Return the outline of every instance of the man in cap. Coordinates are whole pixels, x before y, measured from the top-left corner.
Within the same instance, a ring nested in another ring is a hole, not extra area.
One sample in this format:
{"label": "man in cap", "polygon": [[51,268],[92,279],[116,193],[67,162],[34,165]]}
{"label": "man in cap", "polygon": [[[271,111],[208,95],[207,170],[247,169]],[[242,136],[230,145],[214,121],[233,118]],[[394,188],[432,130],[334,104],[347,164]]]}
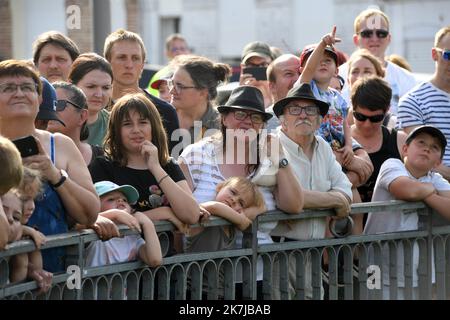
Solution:
{"label": "man in cap", "polygon": [[[424,125],[415,128],[408,136],[402,149],[403,160],[391,158],[385,161],[381,167],[374,189],[372,201],[388,201],[392,200],[417,201],[422,201],[446,219],[450,221],[450,183],[434,170],[441,164],[447,144],[447,140],[443,133],[435,127],[428,125]],[[398,288],[396,297],[390,296],[390,279],[393,275],[390,270],[393,264],[389,258],[390,254],[387,248],[382,250],[383,299],[419,299],[418,277],[419,253],[418,244],[414,244],[412,264],[414,266],[411,297],[406,295],[405,286],[403,244],[400,242],[396,251],[397,257],[397,283]],[[419,217],[417,211],[402,212],[386,210],[375,214],[369,213],[364,232],[366,234],[373,234],[410,231],[419,229]],[[424,252],[420,252],[421,257]]]}
{"label": "man in cap", "polygon": [[[352,198],[351,183],[336,160],[330,147],[325,140],[315,134],[323,118],[327,114],[329,105],[325,102],[316,99],[309,84],[303,83],[289,91],[286,97],[275,103],[274,108],[275,115],[279,118],[281,125],[279,136],[281,144],[284,149],[286,158],[291,165],[304,193],[304,209],[310,209],[325,208],[334,209],[338,218],[343,218],[349,216]],[[281,221],[271,233],[273,241],[282,242],[325,238],[326,227],[326,217],[297,220],[289,222]],[[305,270],[305,295],[308,300],[314,297],[311,283],[311,257],[307,256]],[[289,297],[294,299],[296,278],[295,257],[291,256],[289,263]],[[274,298],[278,298],[277,281],[279,281],[279,276],[274,275]],[[322,296],[313,298],[322,298]]]}
{"label": "man in cap", "polygon": [[48,80],[43,77],[39,77],[43,85],[42,94],[40,97],[41,103],[39,107],[39,111],[36,117],[35,122],[35,126],[37,129],[46,130],[47,126],[49,120],[54,120],[60,122],[64,126],[65,126],[64,122],[58,117],[56,110],[56,101],[57,99],[55,90]]}
{"label": "man in cap", "polygon": [[266,72],[267,68],[273,59],[272,52],[269,45],[260,41],[256,41],[249,43],[244,47],[241,57],[241,73],[239,81],[240,85],[248,85],[257,87],[263,94],[264,98],[264,104],[266,108],[272,104],[272,101],[270,93],[269,84],[267,80]]}

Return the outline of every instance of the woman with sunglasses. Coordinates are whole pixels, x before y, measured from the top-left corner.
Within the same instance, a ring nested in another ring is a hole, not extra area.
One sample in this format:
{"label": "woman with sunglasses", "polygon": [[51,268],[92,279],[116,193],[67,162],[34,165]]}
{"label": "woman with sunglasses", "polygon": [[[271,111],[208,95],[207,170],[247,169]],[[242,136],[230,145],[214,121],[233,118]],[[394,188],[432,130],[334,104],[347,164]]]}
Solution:
{"label": "woman with sunglasses", "polygon": [[87,101],[87,109],[88,113],[87,122],[87,127],[89,130],[89,135],[87,142],[92,145],[103,146],[103,141],[108,127],[108,123],[110,115],[107,109],[111,102],[113,74],[110,64],[107,60],[95,53],[85,53],[78,56],[73,63],[69,75],[69,81],[81,89],[85,94]]}
{"label": "woman with sunglasses", "polygon": [[351,99],[353,107],[353,113],[354,123],[351,127],[351,132],[354,139],[357,140],[368,153],[373,165],[374,169],[372,174],[365,184],[358,188],[362,201],[367,202],[371,201],[373,189],[381,166],[386,159],[393,158],[401,159],[401,153],[402,147],[406,139],[406,134],[393,128],[387,128],[382,123],[388,111],[392,94],[392,90],[386,81],[376,76],[359,78],[352,86]]}
{"label": "woman with sunglasses", "polygon": [[[64,135],[57,133],[53,134],[47,131],[35,129],[35,119],[39,110],[39,96],[42,91],[42,84],[36,71],[24,61],[16,60],[5,60],[0,63],[0,134],[12,140],[27,136],[34,136],[38,152],[39,153],[22,159],[25,165],[40,172],[44,181],[43,195],[40,199],[35,201],[35,211],[28,222],[29,226],[36,227],[45,235],[49,235],[67,232],[73,223],[90,225],[95,222],[100,208],[100,203],[87,168],[79,151],[71,139]],[[44,269],[51,272],[63,271],[65,267],[65,247],[42,250]]]}
{"label": "woman with sunglasses", "polygon": [[47,128],[48,131],[53,132],[59,132],[71,138],[81,153],[87,166],[98,156],[103,155],[103,148],[96,145],[91,145],[86,142],[89,136],[89,129],[87,128],[88,108],[86,102],[86,98],[83,92],[73,84],[66,82],[55,82],[53,85],[56,91],[57,98],[56,103],[56,111],[60,120],[61,118],[65,125],[64,127],[60,122],[53,120],[49,121]]}
{"label": "woman with sunglasses", "polygon": [[[231,72],[230,66],[222,63],[216,63],[204,57],[188,55],[182,55],[175,58],[171,65],[174,71],[173,77],[168,82],[169,91],[171,95],[171,103],[176,109],[181,129],[189,130],[189,139],[184,138],[183,145],[186,146],[199,140],[203,137],[206,130],[213,129],[219,129],[218,112],[211,102],[217,97],[217,88],[219,84],[226,81]],[[194,126],[194,121],[200,121],[200,127]]]}

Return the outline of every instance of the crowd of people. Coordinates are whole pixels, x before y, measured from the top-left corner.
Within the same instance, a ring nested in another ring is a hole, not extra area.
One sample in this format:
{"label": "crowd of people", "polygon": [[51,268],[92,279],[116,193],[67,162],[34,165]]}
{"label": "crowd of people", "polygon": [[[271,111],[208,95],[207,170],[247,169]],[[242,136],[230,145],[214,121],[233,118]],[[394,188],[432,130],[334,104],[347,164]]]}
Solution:
{"label": "crowd of people", "polygon": [[[74,230],[93,229],[102,241],[91,242],[87,248],[86,266],[99,266],[139,259],[153,268],[162,263],[161,248],[153,221],[169,220],[176,228],[170,235],[170,254],[227,250],[241,246],[243,232],[258,215],[277,208],[290,215],[300,215],[303,209],[333,208],[337,217],[258,224],[258,244],[264,244],[332,237],[329,226],[332,219],[349,219],[352,203],[395,199],[424,202],[444,217],[450,219],[450,119],[444,116],[450,107],[450,25],[437,31],[431,57],[435,63],[435,73],[429,81],[418,84],[400,56],[385,56],[391,37],[389,17],[378,9],[366,9],[355,18],[353,41],[357,49],[350,57],[336,48],[341,40],[335,27],[316,43],[305,47],[299,56],[282,52],[261,41],[250,42],[242,50],[240,78],[234,89],[217,93],[231,75],[230,65],[192,54],[184,37],[176,33],[167,39],[166,52],[170,63],[154,76],[146,88],[138,87],[146,56],[146,47],[138,34],[120,28],[105,39],[103,56],[93,53],[81,53],[74,41],[59,32],[51,31],[40,35],[33,44],[33,61],[7,59],[0,64],[0,251],[16,240],[31,238],[37,246],[35,251],[10,257],[9,283],[35,279],[41,293],[49,291],[53,273],[64,271],[66,255],[64,247],[39,250],[47,236]],[[401,213],[386,212],[381,214],[356,215],[352,234],[372,234],[418,229],[417,212],[406,216]],[[208,220],[211,215],[229,220],[233,225],[225,227],[190,227]],[[295,297],[296,260],[289,260],[289,296]],[[306,257],[306,298],[312,298],[310,257]],[[272,298],[279,299],[280,270],[275,262]],[[142,234],[119,238],[118,224],[124,224]],[[262,280],[262,266],[260,262],[256,269],[258,282]],[[389,282],[385,281],[384,298],[389,299]],[[403,262],[403,253],[399,249],[397,258]],[[369,22],[376,18],[378,25]]]}

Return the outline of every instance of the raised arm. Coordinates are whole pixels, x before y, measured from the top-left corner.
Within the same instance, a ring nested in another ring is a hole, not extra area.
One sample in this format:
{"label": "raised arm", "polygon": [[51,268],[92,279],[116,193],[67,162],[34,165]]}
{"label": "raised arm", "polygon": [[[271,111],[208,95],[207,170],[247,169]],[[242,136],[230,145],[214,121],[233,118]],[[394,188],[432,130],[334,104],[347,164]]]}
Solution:
{"label": "raised arm", "polygon": [[334,26],[331,33],[328,34],[323,37],[317,46],[311,54],[302,70],[300,77],[297,83],[310,83],[314,76],[314,74],[319,64],[324,52],[326,45],[332,46],[336,43],[342,41],[335,37],[336,33],[336,26]]}

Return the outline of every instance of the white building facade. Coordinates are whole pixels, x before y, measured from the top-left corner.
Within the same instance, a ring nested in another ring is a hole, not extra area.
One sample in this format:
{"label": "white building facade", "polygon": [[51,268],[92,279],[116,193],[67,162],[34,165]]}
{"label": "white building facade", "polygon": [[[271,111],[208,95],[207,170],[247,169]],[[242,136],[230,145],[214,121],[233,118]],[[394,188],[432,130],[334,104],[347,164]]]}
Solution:
{"label": "white building facade", "polygon": [[[179,32],[185,36],[194,53],[227,62],[238,61],[242,50],[246,43],[256,40],[264,41],[287,52],[297,53],[307,44],[316,42],[336,24],[338,36],[344,41],[337,47],[350,54],[354,49],[352,40],[354,19],[358,13],[371,5],[376,5],[391,18],[392,41],[387,54],[396,53],[406,57],[415,72],[433,73],[434,67],[430,54],[436,31],[442,27],[450,24],[450,1],[444,0],[421,1],[415,0],[387,0],[383,1],[339,0],[302,1],[298,0],[79,0],[9,0],[11,20],[10,52],[0,54],[17,58],[31,58],[32,42],[40,33],[50,30],[57,30],[69,35],[78,30],[68,30],[67,20],[72,16],[66,12],[68,5],[79,5],[82,21],[78,39],[90,39],[84,47],[84,51],[101,48],[101,36],[93,37],[96,28],[94,21],[105,23],[105,34],[118,28],[129,28],[130,24],[143,37],[148,53],[148,63],[157,64],[165,64],[164,49],[164,40],[170,33]],[[99,8],[97,1],[109,1],[108,5]],[[3,35],[0,41],[4,43],[7,36]],[[92,13],[94,6],[97,5],[97,11]]]}

